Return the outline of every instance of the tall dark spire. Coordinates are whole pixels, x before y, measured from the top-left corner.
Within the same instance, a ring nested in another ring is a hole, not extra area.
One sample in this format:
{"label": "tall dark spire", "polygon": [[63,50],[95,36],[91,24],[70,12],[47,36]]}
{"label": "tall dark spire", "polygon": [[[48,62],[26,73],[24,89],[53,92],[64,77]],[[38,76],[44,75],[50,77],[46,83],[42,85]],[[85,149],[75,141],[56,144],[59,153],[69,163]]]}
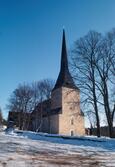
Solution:
{"label": "tall dark spire", "polygon": [[66,68],[68,71],[68,66],[67,53],[66,45],[65,32],[63,28],[63,34],[62,41],[62,45],[61,58],[61,65],[60,69],[61,71],[65,71]]}
{"label": "tall dark spire", "polygon": [[68,60],[67,55],[66,42],[65,35],[65,31],[63,30],[62,44],[61,59],[61,65],[59,75],[53,90],[54,90],[63,86],[64,87],[72,88],[76,89],[77,88],[74,83],[71,75],[68,68]]}

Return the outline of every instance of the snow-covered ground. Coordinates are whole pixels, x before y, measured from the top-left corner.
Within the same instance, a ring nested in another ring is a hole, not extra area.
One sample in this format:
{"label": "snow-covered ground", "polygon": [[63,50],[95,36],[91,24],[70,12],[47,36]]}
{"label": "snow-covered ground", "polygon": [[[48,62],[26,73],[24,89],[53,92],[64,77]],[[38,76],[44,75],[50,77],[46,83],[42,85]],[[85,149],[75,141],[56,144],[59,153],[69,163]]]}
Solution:
{"label": "snow-covered ground", "polygon": [[98,139],[95,137],[73,137],[73,138],[66,136],[51,135],[39,133],[17,131],[18,133],[5,134],[5,132],[0,132],[0,167],[64,167],[62,166],[71,167],[115,167],[115,139],[110,139],[104,138]]}

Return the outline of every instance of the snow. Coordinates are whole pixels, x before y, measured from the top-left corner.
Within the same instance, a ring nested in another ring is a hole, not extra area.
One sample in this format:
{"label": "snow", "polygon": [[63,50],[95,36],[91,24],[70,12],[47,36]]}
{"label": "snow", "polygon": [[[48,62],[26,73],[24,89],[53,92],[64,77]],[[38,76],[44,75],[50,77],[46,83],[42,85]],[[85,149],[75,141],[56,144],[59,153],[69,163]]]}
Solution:
{"label": "snow", "polygon": [[68,167],[73,166],[82,167],[86,167],[93,166],[98,167],[102,166],[107,167],[115,167],[115,139],[104,138],[104,137],[99,139],[96,137],[81,137],[79,136],[73,137],[61,135],[51,135],[44,133],[39,133],[24,131],[18,131],[12,132],[11,130],[11,133],[1,132],[0,133],[0,167],[4,166],[7,167],[37,167],[41,167],[68,166]]}

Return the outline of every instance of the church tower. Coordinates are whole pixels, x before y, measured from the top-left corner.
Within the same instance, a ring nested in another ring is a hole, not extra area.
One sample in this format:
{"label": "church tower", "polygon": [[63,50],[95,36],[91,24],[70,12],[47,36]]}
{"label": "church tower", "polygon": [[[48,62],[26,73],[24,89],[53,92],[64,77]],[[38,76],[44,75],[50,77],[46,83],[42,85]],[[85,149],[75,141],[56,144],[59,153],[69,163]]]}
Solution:
{"label": "church tower", "polygon": [[[59,134],[72,135],[83,135],[85,134],[84,121],[84,117],[80,110],[80,91],[78,87],[75,84],[69,71],[68,64],[67,51],[66,46],[65,31],[63,30],[62,44],[61,57],[61,63],[59,75],[57,79],[56,83],[52,91],[51,98],[51,110],[54,111],[61,109],[60,110],[62,111],[58,113],[58,116],[54,116],[56,117],[52,120],[52,130],[53,128],[55,133],[55,123],[53,122],[57,122],[56,125],[58,125],[58,132]],[[57,120],[58,118],[58,122]]]}

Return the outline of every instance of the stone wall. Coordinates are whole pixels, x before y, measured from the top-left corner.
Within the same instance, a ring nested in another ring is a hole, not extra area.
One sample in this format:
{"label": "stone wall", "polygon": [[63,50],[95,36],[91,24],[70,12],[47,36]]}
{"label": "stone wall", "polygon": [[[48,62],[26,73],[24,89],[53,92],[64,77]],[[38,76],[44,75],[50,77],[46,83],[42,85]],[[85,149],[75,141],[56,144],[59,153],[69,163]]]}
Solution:
{"label": "stone wall", "polygon": [[52,90],[51,99],[51,109],[55,109],[59,107],[62,107],[62,88],[59,88],[57,89],[53,91]]}
{"label": "stone wall", "polygon": [[84,135],[85,133],[84,122],[84,118],[80,111],[80,98],[79,91],[68,88],[63,87],[62,90],[62,113],[59,118],[60,123],[59,126],[59,132],[60,134],[71,135]]}
{"label": "stone wall", "polygon": [[59,114],[55,115],[51,115],[50,118],[50,133],[57,134],[59,133]]}
{"label": "stone wall", "polygon": [[47,133],[58,134],[59,132],[59,115],[58,114],[56,115],[52,115],[45,117],[43,117],[42,121],[42,125],[40,131],[43,132]]}
{"label": "stone wall", "polygon": [[[59,134],[72,135],[83,135],[85,134],[84,119],[84,118],[80,111],[80,100],[79,91],[68,88],[63,87],[61,88],[54,91],[56,92],[53,92],[53,99],[52,108],[56,107],[60,107],[61,104],[62,110],[62,114],[59,114]],[[53,124],[55,124],[54,122]]]}

